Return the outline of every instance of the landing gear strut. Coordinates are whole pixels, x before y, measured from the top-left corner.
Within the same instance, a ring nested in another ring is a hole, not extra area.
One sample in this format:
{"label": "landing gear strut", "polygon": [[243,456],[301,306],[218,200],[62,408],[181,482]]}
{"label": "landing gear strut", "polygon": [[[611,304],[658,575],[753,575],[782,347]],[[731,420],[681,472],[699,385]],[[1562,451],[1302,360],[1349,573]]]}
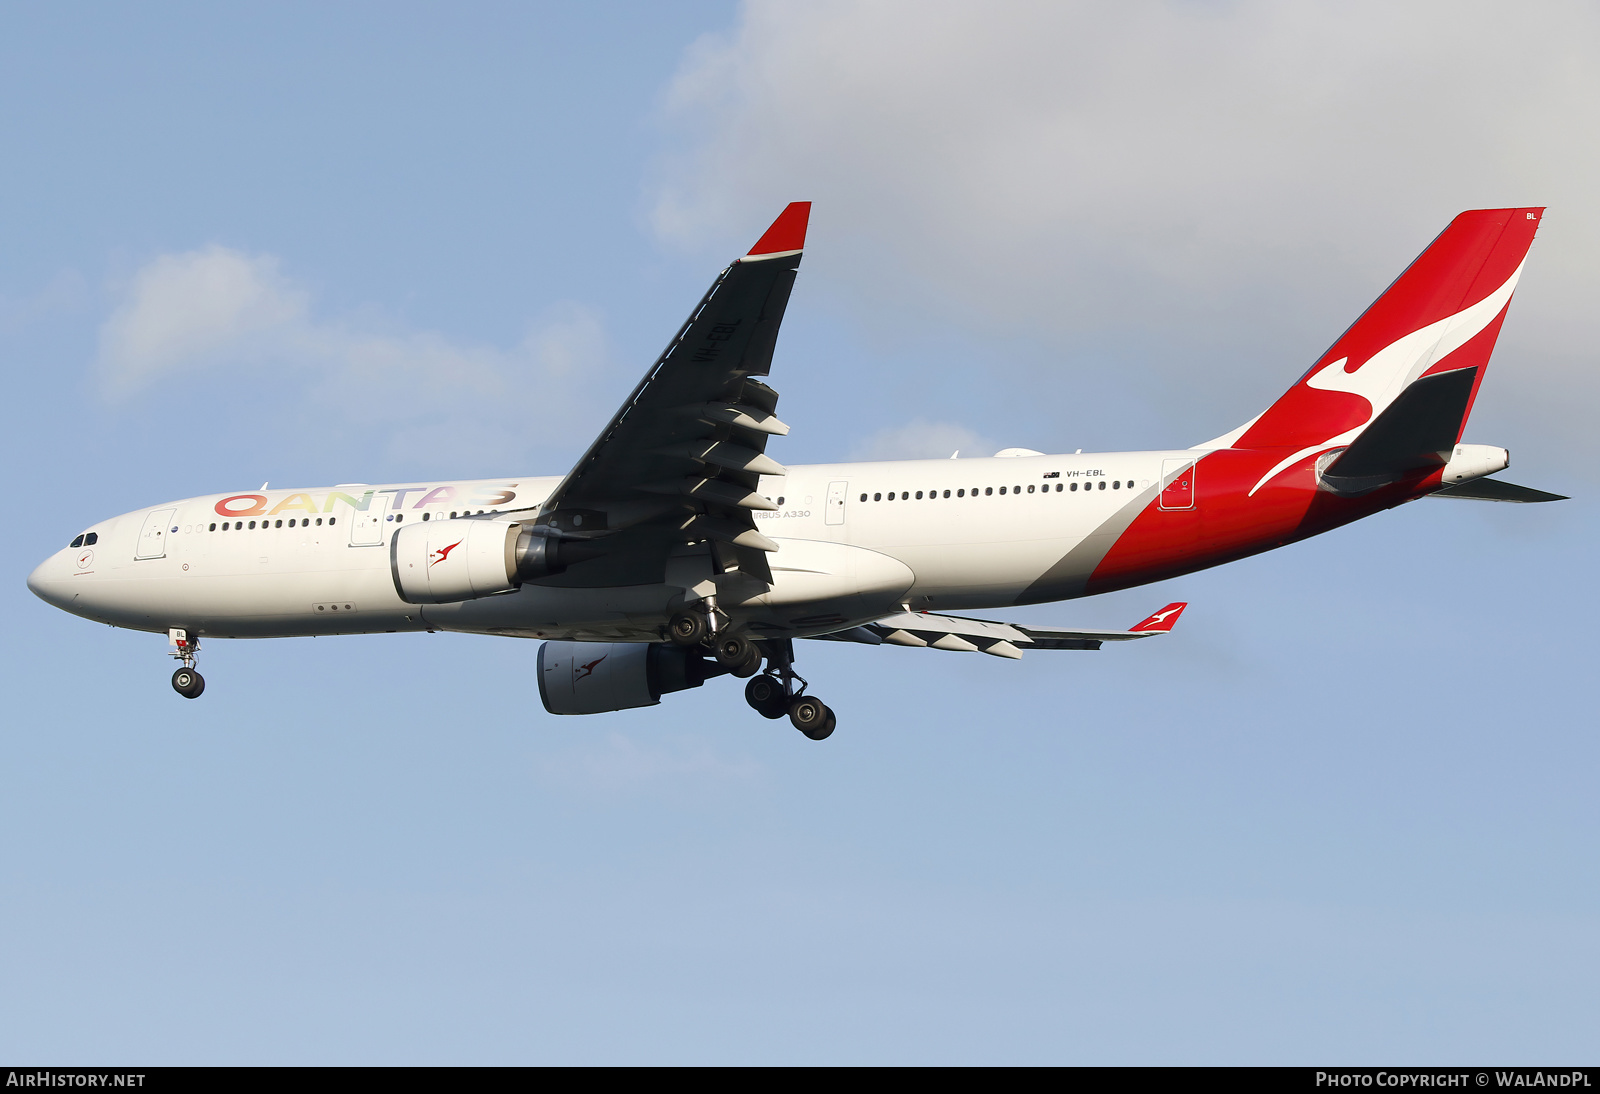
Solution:
{"label": "landing gear strut", "polygon": [[[743,634],[722,628],[727,617],[720,614],[714,597],[708,597],[674,615],[668,621],[667,638],[678,647],[708,649],[716,663],[736,677],[750,679],[745,689],[745,701],[765,718],[776,720],[787,715],[795,728],[811,740],[823,740],[832,734],[837,722],[834,712],[814,696],[804,695],[808,683],[794,672],[792,640],[786,639],[753,640]],[[763,659],[768,665],[762,670]]]}
{"label": "landing gear strut", "polygon": [[837,723],[835,714],[816,697],[803,694],[808,683],[793,671],[792,641],[787,639],[774,639],[762,643],[767,649],[768,669],[760,675],[754,676],[745,687],[746,702],[764,717],[775,720],[787,714],[792,724],[809,739],[821,741],[831,735]]}
{"label": "landing gear strut", "polygon": [[175,650],[171,655],[182,662],[182,666],[174,672],[171,681],[173,689],[183,697],[191,699],[197,698],[204,692],[205,680],[195,668],[199,645],[198,639],[182,629],[171,629],[168,636]]}

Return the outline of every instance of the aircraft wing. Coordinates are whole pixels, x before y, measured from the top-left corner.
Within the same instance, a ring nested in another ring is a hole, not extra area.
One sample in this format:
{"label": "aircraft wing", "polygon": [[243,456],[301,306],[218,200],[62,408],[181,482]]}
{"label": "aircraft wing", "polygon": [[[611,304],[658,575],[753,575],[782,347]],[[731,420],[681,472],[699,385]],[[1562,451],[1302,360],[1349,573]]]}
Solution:
{"label": "aircraft wing", "polygon": [[896,613],[859,628],[820,637],[871,644],[883,643],[964,652],[983,652],[1009,658],[1020,658],[1025,649],[1096,650],[1106,641],[1125,641],[1169,632],[1187,605],[1179,602],[1170,604],[1125,631],[1103,631],[1002,623],[993,621],[927,613]]}
{"label": "aircraft wing", "polygon": [[751,511],[777,508],[758,493],[759,475],[782,475],[785,469],[764,454],[768,437],[789,432],[774,413],[779,395],[758,378],[768,374],[779,329],[803,251],[810,202],[789,204],[751,251],[723,271],[658,360],[540,509],[535,522],[563,538],[588,539],[597,556],[539,584],[589,587],[662,581],[668,556],[693,543],[713,555],[714,572],[739,571],[769,585],[773,579],[765,555],[777,546],[756,530]]}

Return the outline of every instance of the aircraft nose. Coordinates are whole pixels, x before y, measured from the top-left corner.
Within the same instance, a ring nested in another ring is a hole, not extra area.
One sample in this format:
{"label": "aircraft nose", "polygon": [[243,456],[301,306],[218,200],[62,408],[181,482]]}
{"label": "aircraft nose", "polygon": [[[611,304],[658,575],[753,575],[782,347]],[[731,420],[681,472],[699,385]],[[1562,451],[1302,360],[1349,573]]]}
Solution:
{"label": "aircraft nose", "polygon": [[28,589],[41,599],[58,608],[66,608],[73,594],[69,586],[70,578],[67,571],[71,561],[63,557],[63,553],[58,552],[36,567],[30,574],[27,580]]}

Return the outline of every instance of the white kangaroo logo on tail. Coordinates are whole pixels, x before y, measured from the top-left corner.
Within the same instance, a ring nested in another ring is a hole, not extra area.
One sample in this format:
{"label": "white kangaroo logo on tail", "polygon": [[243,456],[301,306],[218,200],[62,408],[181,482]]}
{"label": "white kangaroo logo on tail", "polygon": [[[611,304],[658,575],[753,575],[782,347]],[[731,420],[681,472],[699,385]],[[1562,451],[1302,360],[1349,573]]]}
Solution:
{"label": "white kangaroo logo on tail", "polygon": [[1344,371],[1349,358],[1342,358],[1322,367],[1304,381],[1308,388],[1357,395],[1369,403],[1368,415],[1361,424],[1334,437],[1302,449],[1278,463],[1256,483],[1247,496],[1252,496],[1276,475],[1314,453],[1348,444],[1411,383],[1435,364],[1481,333],[1508,304],[1524,266],[1519,265],[1506,281],[1489,296],[1463,310],[1402,337],[1374,353],[1353,372]]}

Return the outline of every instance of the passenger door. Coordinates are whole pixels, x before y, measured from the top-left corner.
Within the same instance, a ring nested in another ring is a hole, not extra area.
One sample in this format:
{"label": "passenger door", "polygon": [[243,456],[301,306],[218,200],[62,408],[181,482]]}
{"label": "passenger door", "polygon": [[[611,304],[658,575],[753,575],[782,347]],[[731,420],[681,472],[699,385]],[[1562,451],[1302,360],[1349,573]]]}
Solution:
{"label": "passenger door", "polygon": [[165,558],[166,543],[175,509],[169,508],[151,512],[145,519],[136,548],[135,560],[140,560]]}
{"label": "passenger door", "polygon": [[351,517],[350,546],[381,546],[384,542],[384,525],[391,499],[391,495],[378,495],[371,498],[365,511],[352,510]]}
{"label": "passenger door", "polygon": [[848,489],[848,481],[836,481],[829,484],[825,508],[825,525],[843,525],[845,518],[845,508]]}
{"label": "passenger door", "polygon": [[1159,496],[1159,507],[1163,510],[1189,510],[1195,507],[1195,462],[1191,459],[1163,459],[1162,472],[1163,487]]}

